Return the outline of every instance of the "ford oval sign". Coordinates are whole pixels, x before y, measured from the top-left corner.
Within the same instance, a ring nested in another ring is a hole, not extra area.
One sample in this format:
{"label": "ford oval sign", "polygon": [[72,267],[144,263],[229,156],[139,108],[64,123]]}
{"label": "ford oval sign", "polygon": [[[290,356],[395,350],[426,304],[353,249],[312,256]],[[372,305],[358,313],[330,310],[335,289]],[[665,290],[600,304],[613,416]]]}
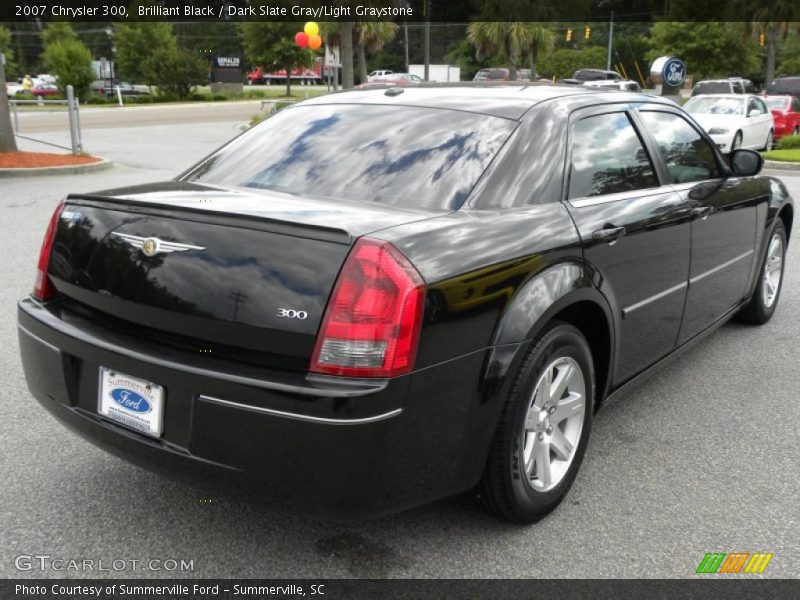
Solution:
{"label": "ford oval sign", "polygon": [[665,61],[662,71],[662,76],[664,84],[674,87],[678,87],[682,85],[686,78],[686,68],[684,63],[680,59],[672,57]]}
{"label": "ford oval sign", "polygon": [[134,412],[141,413],[148,413],[151,409],[149,402],[144,398],[135,392],[124,388],[118,388],[111,390],[110,395],[116,403],[125,408]]}

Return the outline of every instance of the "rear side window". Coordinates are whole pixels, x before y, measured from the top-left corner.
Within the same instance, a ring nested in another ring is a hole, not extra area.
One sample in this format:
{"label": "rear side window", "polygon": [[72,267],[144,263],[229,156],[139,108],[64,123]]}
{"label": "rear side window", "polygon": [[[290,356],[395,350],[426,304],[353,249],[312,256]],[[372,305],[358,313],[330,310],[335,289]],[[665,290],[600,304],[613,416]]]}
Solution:
{"label": "rear side window", "polygon": [[188,173],[184,180],[226,186],[266,189],[287,194],[287,203],[291,203],[291,195],[342,201],[370,202],[423,210],[454,210],[460,207],[483,172],[517,125],[517,121],[460,111],[388,105],[334,105],[303,105],[283,110],[222,148]]}
{"label": "rear side window", "polygon": [[722,175],[716,159],[716,154],[711,146],[691,124],[680,116],[671,113],[659,112],[641,111],[640,115],[650,133],[653,137],[672,177],[674,183],[683,183],[716,178]]}
{"label": "rear side window", "polygon": [[572,153],[569,186],[569,198],[573,199],[657,187],[658,181],[651,161],[638,135],[628,117],[624,112],[590,116],[575,123],[572,136]]}

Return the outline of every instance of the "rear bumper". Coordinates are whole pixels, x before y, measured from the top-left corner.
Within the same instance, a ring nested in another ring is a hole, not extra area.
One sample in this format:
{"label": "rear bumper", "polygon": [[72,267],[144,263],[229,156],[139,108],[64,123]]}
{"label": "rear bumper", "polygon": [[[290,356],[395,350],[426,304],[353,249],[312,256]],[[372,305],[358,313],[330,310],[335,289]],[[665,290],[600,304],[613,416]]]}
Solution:
{"label": "rear bumper", "polygon": [[[50,305],[42,305],[29,298],[21,301],[18,308],[19,340],[26,379],[33,396],[57,419],[93,443],[129,461],[178,478],[225,485],[240,484],[256,489],[265,499],[323,516],[342,518],[395,512],[470,489],[479,479],[496,419],[492,405],[479,400],[480,378],[487,351],[481,351],[391,380],[350,382],[345,385],[340,380],[263,372],[261,378],[235,367],[172,355],[165,349],[148,347],[142,340],[120,339]],[[163,436],[157,440],[118,425],[97,413],[98,379],[101,365],[162,385],[166,391]]]}

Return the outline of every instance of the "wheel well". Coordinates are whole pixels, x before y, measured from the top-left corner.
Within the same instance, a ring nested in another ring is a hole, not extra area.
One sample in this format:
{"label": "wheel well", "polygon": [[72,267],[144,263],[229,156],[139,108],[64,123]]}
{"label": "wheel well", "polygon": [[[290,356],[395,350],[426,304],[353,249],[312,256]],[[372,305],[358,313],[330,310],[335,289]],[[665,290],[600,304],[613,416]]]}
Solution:
{"label": "wheel well", "polygon": [[600,306],[590,301],[581,301],[564,308],[552,318],[569,323],[579,329],[588,342],[592,353],[596,380],[596,395],[595,402],[599,404],[606,389],[606,385],[608,380],[611,355],[611,332],[604,312]]}
{"label": "wheel well", "polygon": [[781,211],[778,216],[783,221],[786,232],[787,240],[790,238],[791,230],[793,219],[793,209],[791,205],[787,204]]}

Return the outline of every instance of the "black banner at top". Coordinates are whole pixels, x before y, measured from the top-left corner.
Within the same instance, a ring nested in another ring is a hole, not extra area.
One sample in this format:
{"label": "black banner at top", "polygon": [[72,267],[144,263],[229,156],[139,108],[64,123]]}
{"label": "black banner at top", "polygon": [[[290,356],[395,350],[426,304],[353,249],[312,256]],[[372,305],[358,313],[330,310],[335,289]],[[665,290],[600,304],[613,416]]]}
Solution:
{"label": "black banner at top", "polygon": [[476,20],[487,21],[597,22],[613,20],[642,22],[658,20],[685,21],[772,21],[785,22],[800,21],[800,3],[772,2],[765,0],[761,3],[743,0],[725,0],[713,3],[690,0],[528,0],[226,0],[3,0],[0,4],[0,22],[42,22],[64,20],[76,22],[187,21],[235,22],[248,21],[352,21],[381,20],[460,23]]}

